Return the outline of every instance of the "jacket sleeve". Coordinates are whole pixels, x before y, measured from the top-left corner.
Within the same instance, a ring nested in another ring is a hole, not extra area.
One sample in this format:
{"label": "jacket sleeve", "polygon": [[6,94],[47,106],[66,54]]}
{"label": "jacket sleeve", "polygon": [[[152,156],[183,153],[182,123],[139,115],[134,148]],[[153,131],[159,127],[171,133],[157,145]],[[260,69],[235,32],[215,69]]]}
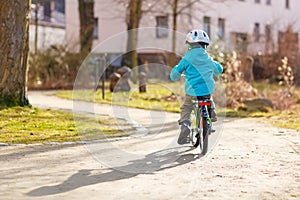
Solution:
{"label": "jacket sleeve", "polygon": [[219,62],[215,61],[213,61],[215,66],[214,72],[213,72],[215,76],[217,76],[221,75],[223,71],[223,67],[222,66]]}
{"label": "jacket sleeve", "polygon": [[176,81],[176,80],[180,79],[181,75],[181,74],[185,69],[185,60],[183,57],[182,59],[179,63],[179,64],[175,66],[172,70],[170,74],[170,78],[172,81]]}

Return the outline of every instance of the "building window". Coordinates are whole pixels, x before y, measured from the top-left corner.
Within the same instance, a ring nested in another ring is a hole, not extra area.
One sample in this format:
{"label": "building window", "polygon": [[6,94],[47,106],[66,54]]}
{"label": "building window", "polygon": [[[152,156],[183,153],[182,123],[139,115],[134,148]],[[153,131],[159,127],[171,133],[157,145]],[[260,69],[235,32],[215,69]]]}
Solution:
{"label": "building window", "polygon": [[218,36],[220,39],[224,39],[225,31],[225,19],[221,18],[219,18],[218,21]]}
{"label": "building window", "polygon": [[259,4],[260,2],[260,0],[255,0],[255,3]]}
{"label": "building window", "polygon": [[265,34],[266,42],[270,42],[272,40],[271,31],[271,25],[266,25],[265,28]]}
{"label": "building window", "polygon": [[254,26],[254,40],[255,42],[259,42],[260,36],[260,24],[259,23],[255,23]]}
{"label": "building window", "polygon": [[35,14],[35,9],[38,8],[37,13],[38,21],[48,25],[49,24],[61,26],[65,26],[65,0],[32,0],[32,4],[31,15],[32,19],[36,18]]}
{"label": "building window", "polygon": [[266,5],[271,5],[271,0],[266,0]]}
{"label": "building window", "polygon": [[66,4],[65,0],[55,0],[55,10],[61,13],[65,13],[65,4]]}
{"label": "building window", "polygon": [[285,5],[286,9],[289,9],[290,7],[290,2],[291,1],[287,0],[285,1]]}
{"label": "building window", "polygon": [[168,36],[168,16],[157,16],[156,19],[156,37],[159,38],[167,38]]}
{"label": "building window", "polygon": [[99,31],[98,18],[95,18],[94,21],[95,25],[94,23],[93,35],[93,39],[98,39],[99,37]]}
{"label": "building window", "polygon": [[210,17],[204,16],[204,30],[210,37],[210,25],[211,21]]}
{"label": "building window", "polygon": [[51,22],[52,13],[51,4],[53,2],[49,1],[45,1],[42,3],[44,10],[44,16],[43,20],[49,22]]}

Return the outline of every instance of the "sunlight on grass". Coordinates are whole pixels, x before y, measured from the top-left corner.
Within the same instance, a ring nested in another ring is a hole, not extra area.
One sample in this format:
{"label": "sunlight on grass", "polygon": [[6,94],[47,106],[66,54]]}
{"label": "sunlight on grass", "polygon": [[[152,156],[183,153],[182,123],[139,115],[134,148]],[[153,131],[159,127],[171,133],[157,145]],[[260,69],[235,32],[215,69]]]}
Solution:
{"label": "sunlight on grass", "polygon": [[[82,115],[75,115],[77,124],[74,123],[73,113],[60,111],[49,110],[43,110],[36,108],[12,107],[14,108],[9,108],[0,110],[0,143],[7,143],[11,144],[22,143],[26,144],[33,143],[58,142],[79,141],[83,138],[86,139],[97,139],[105,137],[118,136],[129,135],[133,130],[125,121],[113,119],[107,116],[99,116],[96,118],[89,117]],[[126,131],[122,130],[121,126],[126,126]],[[119,124],[119,126],[112,126],[112,123]]]}
{"label": "sunlight on grass", "polygon": [[180,99],[177,99],[178,93],[182,93],[182,89],[179,84],[169,83],[163,84],[147,84],[147,93],[140,93],[135,85],[131,91],[127,92],[123,92],[111,93],[109,90],[105,90],[105,99],[102,99],[102,93],[101,89],[96,92],[89,90],[65,91],[60,92],[56,94],[59,97],[63,98],[80,100],[92,102],[125,106],[144,109],[161,110],[172,112],[180,112]]}
{"label": "sunlight on grass", "polygon": [[300,110],[300,106],[298,103],[296,110],[295,110],[292,112],[281,112],[277,114],[279,115],[274,115],[269,117],[269,119],[273,125],[284,128],[294,129],[300,132],[300,114],[299,116]]}
{"label": "sunlight on grass", "polygon": [[300,110],[300,105],[297,105],[297,109],[292,112],[283,112],[279,111],[265,112],[254,112],[242,111],[238,111],[231,109],[221,110],[217,113],[220,115],[228,117],[236,117],[240,118],[253,117],[258,118],[258,117],[262,118],[262,121],[265,121],[270,123],[278,127],[285,128],[294,129],[298,131],[300,131],[300,114],[299,116]]}
{"label": "sunlight on grass", "polygon": [[[177,82],[169,82],[161,84],[147,84],[147,93],[139,93],[136,85],[132,86],[132,90],[129,92],[122,92],[112,93],[105,89],[105,99],[102,99],[102,91],[98,90],[97,92],[84,90],[76,91],[64,91],[57,93],[57,96],[64,98],[80,100],[100,103],[118,105],[144,109],[161,110],[172,112],[180,112],[180,106],[183,100],[179,98],[184,95],[182,84]],[[300,111],[299,104],[296,110],[290,113],[278,111],[261,112],[257,111],[246,111],[242,110],[238,111],[228,108],[217,109],[218,115],[229,117],[263,117],[271,123],[277,126],[287,128],[292,128],[300,131],[300,120],[298,116]],[[277,84],[268,84],[264,82],[254,83],[254,85],[258,90],[261,95],[273,93],[283,88]],[[300,89],[298,86],[295,90],[295,95],[300,97]]]}

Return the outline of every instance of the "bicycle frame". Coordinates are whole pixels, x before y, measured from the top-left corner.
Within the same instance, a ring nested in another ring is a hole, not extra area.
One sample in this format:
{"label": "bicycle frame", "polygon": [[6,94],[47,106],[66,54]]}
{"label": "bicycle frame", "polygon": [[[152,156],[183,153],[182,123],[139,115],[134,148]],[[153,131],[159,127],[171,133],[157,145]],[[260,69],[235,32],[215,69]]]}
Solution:
{"label": "bicycle frame", "polygon": [[[196,120],[196,121],[193,128],[192,126],[191,134],[190,138],[193,146],[196,147],[200,144],[200,151],[204,156],[207,152],[208,148],[208,135],[210,135],[212,125],[208,108],[212,105],[210,99],[201,97],[200,101],[199,99],[193,101],[194,105],[194,112]],[[196,140],[195,142],[194,140],[194,136]]]}

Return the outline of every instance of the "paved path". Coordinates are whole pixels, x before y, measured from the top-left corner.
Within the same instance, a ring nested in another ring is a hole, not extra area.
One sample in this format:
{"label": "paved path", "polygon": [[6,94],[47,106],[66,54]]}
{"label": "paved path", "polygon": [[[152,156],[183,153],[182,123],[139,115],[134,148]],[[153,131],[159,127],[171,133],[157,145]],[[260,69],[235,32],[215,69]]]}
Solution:
{"label": "paved path", "polygon": [[177,122],[178,114],[148,111],[136,109],[111,108],[106,105],[99,105],[77,104],[74,109],[72,101],[64,100],[37,92],[30,92],[30,101],[34,106],[64,109],[100,114],[117,115],[131,120],[143,134],[146,129],[147,135],[111,142],[100,142],[83,145],[76,144],[54,145],[21,145],[0,147],[0,199],[79,199],[170,199],[299,199],[300,193],[299,133],[295,131],[276,128],[253,119],[221,119],[216,126],[217,132],[211,139],[211,144],[216,144],[208,156],[199,158],[198,151],[187,146],[179,146],[175,143],[178,132]]}

